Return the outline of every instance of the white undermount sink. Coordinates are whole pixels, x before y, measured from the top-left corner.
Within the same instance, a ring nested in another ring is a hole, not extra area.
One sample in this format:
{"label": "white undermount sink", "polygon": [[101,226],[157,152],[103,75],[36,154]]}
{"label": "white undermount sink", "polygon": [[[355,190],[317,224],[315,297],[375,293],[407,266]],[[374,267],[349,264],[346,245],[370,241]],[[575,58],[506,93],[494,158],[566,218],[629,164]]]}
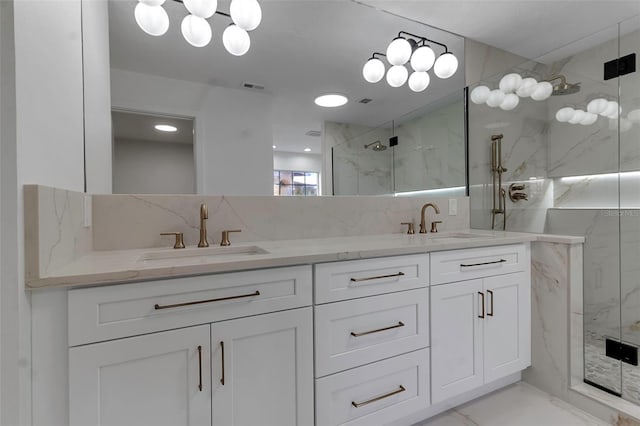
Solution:
{"label": "white undermount sink", "polygon": [[258,246],[251,246],[238,246],[198,248],[177,249],[148,252],[141,255],[138,261],[143,262],[165,261],[170,259],[179,260],[192,260],[200,262],[207,259],[216,260],[231,257],[239,257],[270,253]]}

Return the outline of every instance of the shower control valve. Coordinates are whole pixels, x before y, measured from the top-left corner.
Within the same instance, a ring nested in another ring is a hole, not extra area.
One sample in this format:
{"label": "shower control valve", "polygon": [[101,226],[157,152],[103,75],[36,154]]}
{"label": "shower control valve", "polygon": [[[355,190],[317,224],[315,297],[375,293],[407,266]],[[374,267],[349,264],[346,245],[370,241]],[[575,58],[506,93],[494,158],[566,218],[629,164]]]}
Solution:
{"label": "shower control valve", "polygon": [[528,196],[526,192],[519,192],[525,190],[525,185],[523,184],[514,184],[516,183],[509,185],[509,189],[508,191],[509,197],[512,202],[516,202],[522,200],[528,200]]}

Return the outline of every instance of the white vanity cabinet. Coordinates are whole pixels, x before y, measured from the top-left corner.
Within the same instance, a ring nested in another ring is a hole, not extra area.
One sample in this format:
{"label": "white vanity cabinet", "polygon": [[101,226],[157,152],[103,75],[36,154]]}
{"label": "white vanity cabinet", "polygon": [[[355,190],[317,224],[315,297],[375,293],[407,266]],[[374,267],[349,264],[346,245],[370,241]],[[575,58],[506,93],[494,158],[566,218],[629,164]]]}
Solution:
{"label": "white vanity cabinet", "polygon": [[[311,268],[306,266],[181,279],[139,284],[148,288],[136,298],[136,284],[69,290],[70,341],[81,343],[69,349],[70,424],[79,426],[98,425],[165,425],[276,426],[313,424],[313,335],[311,299]],[[118,338],[102,342],[88,343],[84,329],[99,328],[103,334],[115,334]],[[264,314],[265,305],[308,306]],[[131,335],[150,330],[148,334],[125,336],[127,328],[118,325],[132,321]],[[158,331],[160,324],[168,329],[172,323],[187,327]],[[236,285],[235,292],[240,298],[228,293],[230,283]],[[113,310],[113,304],[130,308]],[[212,292],[221,291],[220,297],[211,297]],[[84,326],[70,326],[77,322],[85,322]],[[257,292],[256,298],[243,297]],[[251,312],[259,314],[237,318]]]}
{"label": "white vanity cabinet", "polygon": [[[530,365],[530,258],[528,245],[519,244],[487,248],[434,253],[431,258],[432,280],[439,283],[431,286],[431,379],[432,403],[438,403],[524,369]],[[447,284],[446,277],[463,280]]]}

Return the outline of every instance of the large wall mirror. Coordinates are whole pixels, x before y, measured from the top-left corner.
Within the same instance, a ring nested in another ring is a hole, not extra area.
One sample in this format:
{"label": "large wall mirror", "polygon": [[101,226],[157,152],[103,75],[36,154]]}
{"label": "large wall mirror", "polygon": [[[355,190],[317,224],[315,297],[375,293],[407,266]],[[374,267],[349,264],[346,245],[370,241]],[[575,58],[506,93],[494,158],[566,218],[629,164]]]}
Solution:
{"label": "large wall mirror", "polygon": [[[162,6],[169,16],[169,28],[165,35],[154,37],[141,30],[134,17],[137,0],[108,0],[109,85],[113,130],[113,192],[190,193],[237,195],[268,195],[282,193],[304,195],[346,195],[383,194],[441,188],[464,187],[464,38],[352,1],[289,1],[261,0],[262,22],[250,35],[250,51],[237,57],[224,50],[222,33],[232,20],[218,13],[207,20],[213,30],[210,44],[196,49],[185,41],[180,24],[188,13],[182,2],[167,0]],[[383,53],[400,31],[428,38],[437,57],[444,52],[443,45],[459,59],[458,71],[448,79],[439,78],[430,69],[430,84],[423,92],[415,93],[406,85],[393,89],[384,78],[374,85],[363,78],[363,66],[375,51]],[[336,92],[347,96],[348,104],[334,108],[323,108],[313,103],[316,96]],[[165,134],[153,127],[158,124],[172,125],[179,130]],[[218,11],[229,12],[229,1],[218,1]],[[192,181],[177,168],[191,167]],[[398,145],[389,142],[397,135]],[[294,188],[281,188],[290,183]]]}

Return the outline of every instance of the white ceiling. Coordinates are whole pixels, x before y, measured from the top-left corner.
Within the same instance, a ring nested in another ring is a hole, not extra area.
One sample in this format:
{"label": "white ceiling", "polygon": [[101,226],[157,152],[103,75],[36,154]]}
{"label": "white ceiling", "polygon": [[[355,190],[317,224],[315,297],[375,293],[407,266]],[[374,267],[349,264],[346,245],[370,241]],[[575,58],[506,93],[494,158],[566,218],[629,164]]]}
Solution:
{"label": "white ceiling", "polygon": [[607,0],[594,1],[574,0],[503,0],[499,1],[469,0],[415,0],[411,1],[395,0],[362,0],[362,2],[383,10],[416,20],[505,50],[529,59],[535,59],[563,46],[607,28],[633,16],[640,14],[640,0],[629,1]]}

